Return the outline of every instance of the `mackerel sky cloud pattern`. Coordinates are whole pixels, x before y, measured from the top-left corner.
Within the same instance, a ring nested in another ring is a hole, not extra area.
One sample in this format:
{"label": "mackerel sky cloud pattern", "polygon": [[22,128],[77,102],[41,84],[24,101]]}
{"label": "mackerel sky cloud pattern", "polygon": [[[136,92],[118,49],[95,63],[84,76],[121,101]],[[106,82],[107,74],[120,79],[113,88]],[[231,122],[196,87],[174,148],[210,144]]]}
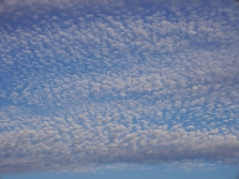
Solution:
{"label": "mackerel sky cloud pattern", "polygon": [[27,0],[2,1],[0,5],[0,159],[0,173],[10,173],[44,171],[83,171],[111,164],[153,164],[195,161],[221,162],[227,164],[239,163],[239,75],[239,50],[239,11],[233,2],[219,1],[202,2],[186,0],[178,1],[115,1],[87,1],[47,0],[43,1]]}

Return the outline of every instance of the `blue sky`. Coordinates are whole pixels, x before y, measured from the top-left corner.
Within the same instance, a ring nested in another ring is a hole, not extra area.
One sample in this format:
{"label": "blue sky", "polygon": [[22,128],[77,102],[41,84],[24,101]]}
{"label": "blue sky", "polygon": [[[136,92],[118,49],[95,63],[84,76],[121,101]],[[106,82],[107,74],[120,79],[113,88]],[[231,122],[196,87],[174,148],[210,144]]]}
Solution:
{"label": "blue sky", "polygon": [[239,40],[239,7],[234,1],[214,0],[208,1],[186,0],[133,0],[129,1],[101,0],[78,1],[74,0],[47,0],[43,1],[31,0],[3,0],[0,4],[0,159],[0,173],[4,179],[49,177],[54,178],[104,178],[107,174],[112,178],[142,177],[183,178],[187,177],[196,178],[233,178],[238,173],[239,151],[239,79],[238,75],[239,67],[238,52]]}

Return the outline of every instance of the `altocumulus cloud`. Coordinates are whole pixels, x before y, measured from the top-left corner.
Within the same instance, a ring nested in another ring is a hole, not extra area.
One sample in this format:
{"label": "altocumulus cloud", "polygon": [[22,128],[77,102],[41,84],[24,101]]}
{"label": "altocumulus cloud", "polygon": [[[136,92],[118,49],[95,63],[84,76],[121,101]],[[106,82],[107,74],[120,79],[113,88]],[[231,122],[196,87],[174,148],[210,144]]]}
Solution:
{"label": "altocumulus cloud", "polygon": [[238,74],[239,68],[238,53],[239,39],[239,13],[232,3],[221,1],[202,2],[186,0],[178,1],[113,1],[57,1],[13,0],[3,2],[0,7],[0,162],[0,173],[32,172],[37,171],[83,171],[109,164],[137,164],[146,163],[153,164],[198,161],[233,163],[239,163],[239,79]]}

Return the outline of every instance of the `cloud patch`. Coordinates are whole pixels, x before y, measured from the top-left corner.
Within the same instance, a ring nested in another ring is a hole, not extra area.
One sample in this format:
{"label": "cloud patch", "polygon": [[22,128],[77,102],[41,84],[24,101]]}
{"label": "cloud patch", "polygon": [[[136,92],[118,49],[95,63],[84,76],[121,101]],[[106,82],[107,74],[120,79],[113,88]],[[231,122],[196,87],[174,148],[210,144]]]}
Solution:
{"label": "cloud patch", "polygon": [[[231,4],[211,2],[209,6],[200,5],[196,8],[193,2],[177,6],[173,3],[164,3],[159,9],[150,5],[143,8],[138,5],[129,10],[124,3],[115,5],[116,11],[111,10],[113,1],[103,3],[104,8],[93,3],[97,7],[90,11],[76,10],[81,4],[75,1],[58,3],[45,1],[9,1],[2,4],[0,13],[5,15],[1,16],[0,59],[0,161],[0,173],[10,173],[44,171],[82,171],[111,164],[156,164],[195,161],[238,163],[239,158],[238,121],[239,102],[238,85],[239,79],[237,74],[239,69],[238,56],[238,12]],[[31,19],[25,12],[30,6],[35,14]],[[21,23],[12,23],[19,18]],[[152,0],[152,4],[160,5]]]}

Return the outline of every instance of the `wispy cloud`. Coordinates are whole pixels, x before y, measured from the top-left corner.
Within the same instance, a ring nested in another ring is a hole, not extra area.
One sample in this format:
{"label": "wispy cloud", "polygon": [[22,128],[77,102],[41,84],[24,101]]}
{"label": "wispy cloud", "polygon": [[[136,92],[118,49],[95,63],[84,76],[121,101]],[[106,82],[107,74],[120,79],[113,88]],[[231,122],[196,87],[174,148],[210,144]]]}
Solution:
{"label": "wispy cloud", "polygon": [[[0,40],[0,144],[0,173],[27,172],[51,170],[68,171],[68,170],[81,171],[97,166],[114,163],[151,163],[155,164],[162,163],[200,160],[213,162],[238,163],[239,157],[238,122],[239,98],[238,91],[239,87],[238,41],[239,40],[238,25],[239,14],[230,4],[212,2],[206,6],[196,6],[192,3],[178,5],[152,2],[156,6],[141,7],[140,3],[130,10],[120,2],[114,6],[113,1],[103,2],[104,9],[101,4],[89,2],[93,9],[82,11],[83,7],[82,2],[72,1],[48,1],[9,1],[3,3],[0,12],[5,15],[1,17]],[[29,6],[34,14],[31,19],[27,13]]]}

